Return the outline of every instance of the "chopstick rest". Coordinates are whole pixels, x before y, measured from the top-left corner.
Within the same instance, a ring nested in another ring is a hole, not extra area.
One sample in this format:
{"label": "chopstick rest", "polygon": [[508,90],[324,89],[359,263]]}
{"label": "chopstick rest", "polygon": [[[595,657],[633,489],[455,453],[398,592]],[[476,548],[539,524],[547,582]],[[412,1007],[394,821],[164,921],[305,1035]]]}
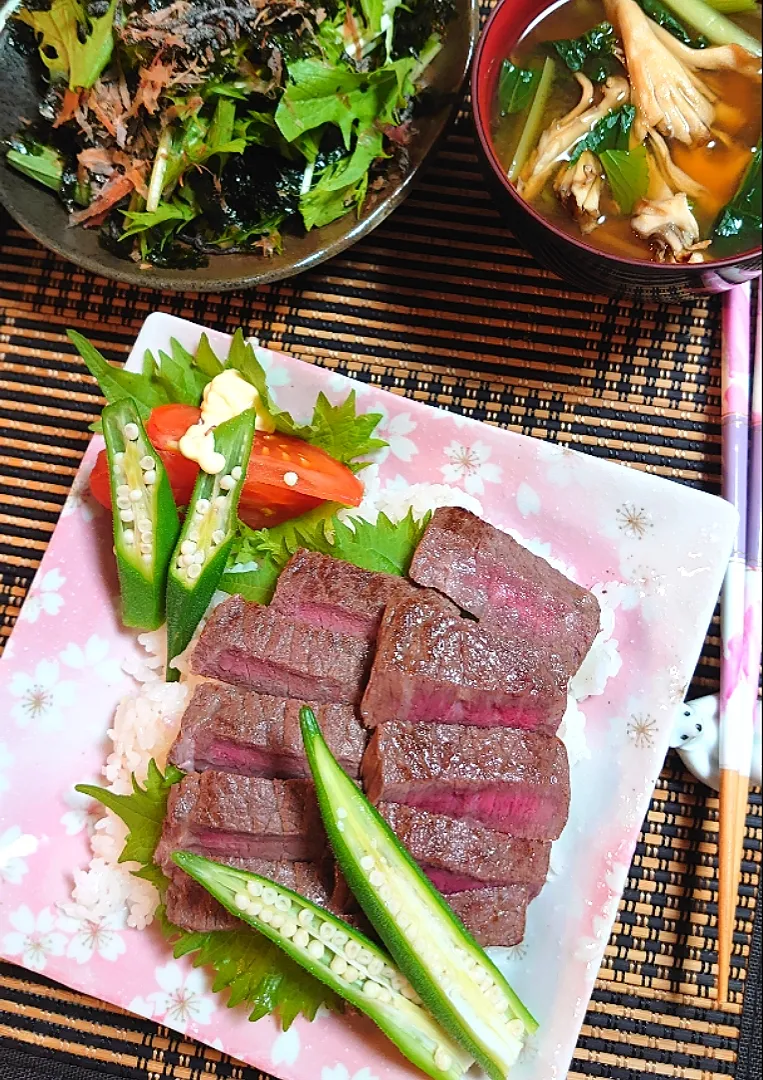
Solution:
{"label": "chopstick rest", "polygon": [[[719,746],[720,726],[719,696],[715,694],[695,699],[682,705],[676,712],[670,746],[677,751],[687,769],[700,781],[718,792],[720,784]],[[761,733],[763,711],[759,700],[756,711],[752,753],[750,764],[749,783],[753,786],[760,786],[762,770],[761,757],[762,752]]]}

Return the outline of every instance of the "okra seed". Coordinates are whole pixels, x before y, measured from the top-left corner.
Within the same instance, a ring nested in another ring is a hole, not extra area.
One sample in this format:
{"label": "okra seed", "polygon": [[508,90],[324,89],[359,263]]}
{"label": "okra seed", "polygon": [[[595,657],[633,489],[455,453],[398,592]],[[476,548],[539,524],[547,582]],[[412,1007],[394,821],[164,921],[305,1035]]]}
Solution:
{"label": "okra seed", "polygon": [[339,977],[344,976],[348,968],[346,960],[340,956],[335,956],[329,965],[332,972]]}
{"label": "okra seed", "polygon": [[275,890],[269,886],[264,886],[262,892],[262,899],[263,903],[269,906],[273,906],[275,903],[277,895]]}
{"label": "okra seed", "polygon": [[319,926],[318,933],[323,942],[328,942],[332,940],[334,936],[334,928],[329,922],[324,922]]}
{"label": "okra seed", "polygon": [[325,951],[322,942],[315,939],[312,939],[307,947],[307,951],[310,956],[317,960],[322,959]]}
{"label": "okra seed", "polygon": [[520,1038],[524,1035],[525,1028],[523,1022],[519,1019],[515,1018],[508,1023],[507,1029],[510,1034],[515,1037]]}
{"label": "okra seed", "polygon": [[225,509],[227,501],[225,496],[217,496],[214,501],[214,504],[217,509],[221,511]]}
{"label": "okra seed", "polygon": [[297,917],[299,922],[303,927],[311,924],[315,915],[310,909],[304,908],[300,910],[300,911]]}
{"label": "okra seed", "polygon": [[452,1063],[451,1056],[446,1051],[439,1047],[434,1054],[434,1063],[437,1068],[444,1071],[449,1069]]}
{"label": "okra seed", "polygon": [[117,452],[114,456],[114,463],[121,465],[124,460],[124,452]]}
{"label": "okra seed", "polygon": [[307,947],[310,941],[310,937],[306,930],[302,929],[298,929],[293,938],[295,945],[303,949]]}
{"label": "okra seed", "polygon": [[195,563],[201,565],[205,562],[205,552],[197,550],[190,558],[192,563]]}
{"label": "okra seed", "polygon": [[255,897],[261,896],[262,892],[262,887],[260,883],[253,880],[247,881],[246,889],[250,896]]}
{"label": "okra seed", "polygon": [[280,929],[283,925],[285,918],[283,914],[276,910],[271,914],[270,924],[276,929]]}
{"label": "okra seed", "polygon": [[[361,947],[354,941],[348,941],[345,948],[345,954],[350,960],[354,960],[357,957]],[[336,944],[336,936],[334,940]]]}
{"label": "okra seed", "polygon": [[201,574],[201,566],[195,563],[186,568],[187,577],[191,580],[195,580],[199,578]]}
{"label": "okra seed", "polygon": [[357,962],[364,966],[368,966],[372,959],[372,954],[366,948],[361,946],[358,951]]}
{"label": "okra seed", "polygon": [[222,530],[218,529],[213,532],[212,536],[212,540],[215,545],[221,544],[224,541],[226,533]]}
{"label": "okra seed", "polygon": [[[183,555],[193,554],[196,550],[197,544],[191,540],[184,540],[181,544],[180,550]],[[254,883],[250,882],[247,887],[249,888]],[[257,893],[252,895],[258,895]]]}
{"label": "okra seed", "polygon": [[373,870],[369,875],[369,881],[372,886],[377,887],[383,885],[384,881],[384,876],[381,872],[377,870]]}
{"label": "okra seed", "polygon": [[140,545],[140,550],[142,554],[150,554],[153,550],[152,544],[148,542],[142,542]]}
{"label": "okra seed", "polygon": [[135,537],[134,531],[131,529],[125,529],[123,532],[123,538],[126,544],[131,545],[134,543]]}
{"label": "okra seed", "polygon": [[128,496],[119,495],[116,501],[117,508],[121,510],[125,510],[129,509],[130,505],[130,501]]}
{"label": "okra seed", "polygon": [[383,974],[386,979],[390,981],[397,975],[396,971],[388,965],[383,965]]}
{"label": "okra seed", "polygon": [[264,906],[259,916],[260,919],[263,923],[268,924],[270,923],[273,915],[273,913],[268,906]]}
{"label": "okra seed", "polygon": [[143,517],[138,519],[137,523],[138,529],[141,534],[146,533],[150,534],[153,530],[152,523],[147,517]]}
{"label": "okra seed", "polygon": [[382,974],[384,970],[384,964],[378,957],[374,957],[368,964],[368,970],[370,975],[377,976]]}
{"label": "okra seed", "polygon": [[389,1003],[392,999],[392,995],[389,990],[384,987],[379,987],[378,1000],[383,1003]]}
{"label": "okra seed", "polygon": [[134,512],[130,509],[122,509],[120,512],[120,519],[122,522],[129,523],[134,521]]}
{"label": "okra seed", "polygon": [[210,506],[209,500],[203,498],[196,501],[196,513],[201,515],[205,513],[209,510]]}
{"label": "okra seed", "polygon": [[139,463],[142,470],[145,471],[150,470],[154,468],[154,460],[150,455],[146,455],[141,458]]}
{"label": "okra seed", "polygon": [[401,975],[397,972],[393,972],[392,976],[390,978],[390,982],[394,990],[400,992],[404,984],[404,981]]}
{"label": "okra seed", "polygon": [[241,478],[242,474],[242,467],[237,465],[232,468],[230,474],[235,481],[237,481]]}
{"label": "okra seed", "polygon": [[276,896],[275,905],[277,908],[283,912],[288,912],[291,908],[291,900],[286,896],[280,894]]}
{"label": "okra seed", "polygon": [[387,908],[390,914],[394,917],[398,915],[400,910],[400,905],[398,901],[391,897],[387,903]]}
{"label": "okra seed", "polygon": [[152,555],[143,553],[141,556],[142,561],[146,563],[150,563],[152,560]]}
{"label": "okra seed", "polygon": [[421,999],[413,987],[409,983],[405,983],[401,989],[402,996],[415,1003],[419,1003]]}
{"label": "okra seed", "polygon": [[[332,944],[337,950],[341,950],[348,942],[348,935],[341,931],[337,931],[334,936]],[[351,956],[349,946],[346,951],[348,956]]]}
{"label": "okra seed", "polygon": [[360,860],[360,864],[362,868],[366,870],[372,870],[375,864],[373,857],[369,855],[364,855]]}
{"label": "okra seed", "polygon": [[490,977],[483,967],[478,966],[476,971],[474,972],[473,977],[478,986],[486,988],[488,983],[492,983]]}
{"label": "okra seed", "polygon": [[125,484],[121,484],[117,486],[116,491],[117,496],[123,498],[128,496],[130,490],[129,485]]}
{"label": "okra seed", "polygon": [[236,482],[232,475],[226,473],[220,480],[220,488],[224,491],[230,491],[236,486]]}
{"label": "okra seed", "polygon": [[293,471],[287,471],[283,476],[283,480],[286,485],[290,487],[295,487],[299,480],[299,477],[297,473]]}
{"label": "okra seed", "polygon": [[138,426],[135,423],[129,422],[124,426],[124,435],[127,440],[133,442],[137,440],[140,434]]}
{"label": "okra seed", "polygon": [[372,980],[366,980],[363,985],[362,988],[364,995],[372,999],[378,998],[380,996],[381,988],[377,983]]}
{"label": "okra seed", "polygon": [[241,911],[246,911],[249,905],[249,900],[245,893],[236,893],[234,897],[234,904],[237,909]]}
{"label": "okra seed", "polygon": [[248,913],[256,917],[262,912],[263,906],[259,900],[254,899],[249,902]]}
{"label": "okra seed", "polygon": [[281,930],[283,937],[290,939],[294,937],[297,932],[297,925],[296,921],[290,918],[286,918],[284,922]]}
{"label": "okra seed", "polygon": [[143,478],[145,484],[149,486],[154,484],[157,478],[157,474],[155,469],[150,469],[145,472]]}
{"label": "okra seed", "polygon": [[343,977],[348,983],[352,983],[361,978],[361,972],[355,967],[348,965]]}

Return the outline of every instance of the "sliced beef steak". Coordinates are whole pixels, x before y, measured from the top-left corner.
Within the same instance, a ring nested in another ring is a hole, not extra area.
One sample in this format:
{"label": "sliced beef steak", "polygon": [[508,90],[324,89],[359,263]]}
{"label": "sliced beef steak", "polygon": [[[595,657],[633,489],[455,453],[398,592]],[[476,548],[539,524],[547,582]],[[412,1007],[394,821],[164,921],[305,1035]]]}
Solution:
{"label": "sliced beef steak", "polygon": [[554,736],[511,729],[484,729],[435,724],[420,725],[392,723],[377,727],[364,756],[361,772],[369,798],[374,802],[397,802],[479,825],[522,839],[555,840],[564,828],[569,808],[569,768],[565,746]]}
{"label": "sliced beef steak", "polygon": [[408,580],[392,574],[370,572],[320,553],[300,550],[291,559],[281,573],[271,606],[302,622],[361,639],[370,644],[375,640],[385,606],[395,597],[414,595],[417,590]]}
{"label": "sliced beef steak", "polygon": [[391,802],[381,802],[377,807],[397,836],[441,892],[447,894],[497,885],[514,884],[526,886],[530,899],[539,893],[547,877],[551,844],[547,842],[513,837],[482,825]]}
{"label": "sliced beef steak", "polygon": [[356,703],[360,701],[371,656],[369,647],[363,639],[302,623],[273,608],[245,602],[240,596],[232,596],[216,608],[203,630],[192,655],[191,664],[194,672],[264,693],[316,702]]}
{"label": "sliced beef steak", "polygon": [[468,891],[451,894],[447,898],[448,903],[467,928],[482,946],[512,946],[520,943],[524,936],[526,912],[528,897],[525,887],[520,885],[505,885],[474,891]]}
{"label": "sliced beef steak", "polygon": [[[205,682],[197,686],[182,719],[180,731],[169,755],[170,761],[186,772],[214,769],[243,775],[284,779],[310,777],[299,725],[299,711],[302,703],[296,700],[274,697],[215,682]],[[311,704],[327,742],[342,766],[352,776],[357,778],[367,735],[353,706],[344,704]]]}
{"label": "sliced beef steak", "polygon": [[441,508],[436,510],[417,548],[410,570],[410,577],[418,583],[438,590],[485,623],[511,628],[521,636],[546,644],[558,658],[570,677],[577,670],[599,629],[600,611],[597,599],[505,533],[467,511],[459,508]]}
{"label": "sliced beef steak", "polygon": [[362,717],[370,727],[390,721],[429,721],[480,726],[509,726],[555,732],[566,708],[566,677],[548,662],[547,652],[507,635],[489,633],[479,623],[450,614],[421,597],[388,606],[379,632],[376,654],[361,708]]}
{"label": "sliced beef steak", "polygon": [[158,863],[166,873],[173,865],[170,857],[174,850],[188,850],[216,858],[237,858],[294,861],[312,861],[325,856],[327,846],[312,782],[304,780],[283,781],[249,777],[209,770],[200,774],[189,774],[170,790],[167,813],[156,855]]}
{"label": "sliced beef steak", "polygon": [[[171,923],[190,931],[205,932],[240,928],[243,924],[227,911],[199,884],[175,866],[173,875],[166,896],[166,914]],[[225,857],[216,859],[227,865],[259,874],[299,893],[322,907],[330,908],[329,890],[330,875],[327,867],[314,863],[232,858]]]}

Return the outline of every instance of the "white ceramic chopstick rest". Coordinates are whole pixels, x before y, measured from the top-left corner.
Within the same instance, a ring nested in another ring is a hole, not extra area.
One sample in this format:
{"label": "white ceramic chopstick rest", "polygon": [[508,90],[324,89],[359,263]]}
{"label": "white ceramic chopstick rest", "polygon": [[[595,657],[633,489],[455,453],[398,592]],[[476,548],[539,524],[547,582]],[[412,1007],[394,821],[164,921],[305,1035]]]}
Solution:
{"label": "white ceramic chopstick rest", "polygon": [[[678,752],[688,770],[698,779],[715,790],[719,790],[719,695],[709,695],[683,704],[677,711],[670,745]],[[759,786],[761,782],[761,702],[757,701],[752,758],[750,765],[750,786]]]}

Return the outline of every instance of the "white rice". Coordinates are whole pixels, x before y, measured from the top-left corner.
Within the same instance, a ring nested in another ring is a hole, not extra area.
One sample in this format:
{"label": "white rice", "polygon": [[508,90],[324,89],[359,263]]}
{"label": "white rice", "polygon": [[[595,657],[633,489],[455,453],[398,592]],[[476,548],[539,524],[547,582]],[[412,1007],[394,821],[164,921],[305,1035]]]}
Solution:
{"label": "white rice", "polygon": [[[189,673],[187,660],[196,638],[172,664],[180,670],[180,681],[166,684],[162,679],[166,662],[166,633],[163,629],[136,637],[145,654],[125,661],[124,670],[135,679],[135,686],[117,705],[112,728],[107,733],[112,746],[103,769],[107,789],[123,794],[131,791],[133,774],[142,784],[152,757],[163,771],[186,704],[199,678]],[[92,856],[87,868],[75,870],[71,903],[61,905],[64,915],[142,928],[151,922],[160,899],[154,886],[130,873],[138,867],[132,863],[118,863],[127,831],[121,820],[108,809],[96,822],[90,837]],[[617,641],[613,638],[618,591],[611,583],[592,587],[602,607],[601,629],[579,672],[570,682],[568,705],[558,733],[568,750],[571,766],[590,755],[585,738],[585,716],[578,703],[588,696],[601,694],[608,680],[618,673],[621,663]],[[350,525],[354,515],[373,522],[382,511],[394,522],[401,521],[411,509],[416,519],[441,506],[461,506],[481,516],[483,508],[476,498],[448,485],[421,483],[404,488],[379,482],[378,466],[373,465],[364,471],[365,496],[357,510],[340,512]],[[514,537],[572,578],[575,573],[552,556],[547,546],[514,533]],[[221,592],[213,600],[211,608],[226,598]]]}

